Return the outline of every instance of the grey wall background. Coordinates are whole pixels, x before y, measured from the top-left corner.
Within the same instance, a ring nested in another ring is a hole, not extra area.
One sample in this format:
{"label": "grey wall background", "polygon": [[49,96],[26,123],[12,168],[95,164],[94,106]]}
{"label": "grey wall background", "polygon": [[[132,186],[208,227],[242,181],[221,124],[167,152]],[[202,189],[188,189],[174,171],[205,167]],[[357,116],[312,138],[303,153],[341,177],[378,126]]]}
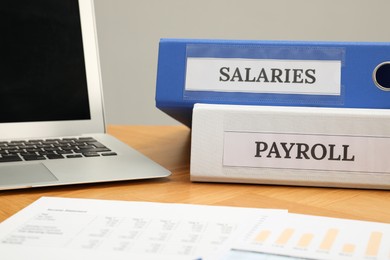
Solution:
{"label": "grey wall background", "polygon": [[165,125],[178,124],[178,122],[156,109],[154,100],[157,64],[158,44],[160,38],[202,38],[266,40],[313,40],[336,41],[390,41],[390,0],[191,0],[95,0],[95,5],[104,89],[107,124],[130,124]]}

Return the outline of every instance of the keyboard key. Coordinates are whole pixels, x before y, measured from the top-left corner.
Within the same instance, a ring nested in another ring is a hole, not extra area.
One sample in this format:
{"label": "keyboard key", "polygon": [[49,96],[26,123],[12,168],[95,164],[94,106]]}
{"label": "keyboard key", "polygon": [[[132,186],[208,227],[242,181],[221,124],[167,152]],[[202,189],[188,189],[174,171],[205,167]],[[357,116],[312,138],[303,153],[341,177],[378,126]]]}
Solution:
{"label": "keyboard key", "polygon": [[105,156],[115,156],[118,154],[114,152],[109,152],[111,153],[103,153],[100,155]]}
{"label": "keyboard key", "polygon": [[106,148],[106,146],[105,146],[99,142],[95,141],[91,142],[88,142],[89,145],[92,145],[97,148]]}
{"label": "keyboard key", "polygon": [[101,152],[108,152],[112,150],[105,148],[96,148],[90,147],[88,148],[80,148],[78,151],[78,152],[83,153],[88,153],[92,152],[96,153]]}
{"label": "keyboard key", "polygon": [[68,141],[75,141],[78,139],[76,138],[64,138],[61,140]]}
{"label": "keyboard key", "polygon": [[81,137],[77,140],[86,141],[91,141],[96,140],[94,138],[90,137]]}
{"label": "keyboard key", "polygon": [[66,155],[66,158],[80,158],[84,157],[80,154],[72,154],[70,155]]}
{"label": "keyboard key", "polygon": [[86,157],[96,157],[101,156],[97,153],[93,153],[89,152],[88,153],[84,153],[82,154]]}
{"label": "keyboard key", "polygon": [[64,159],[65,157],[63,155],[59,154],[49,154],[45,156],[49,159]]}
{"label": "keyboard key", "polygon": [[43,156],[39,155],[29,155],[27,156],[23,156],[23,159],[27,161],[39,160],[43,160],[47,159]]}
{"label": "keyboard key", "polygon": [[4,156],[0,157],[0,163],[3,162],[11,162],[22,161],[22,158],[17,155],[4,155],[6,156],[2,155]]}

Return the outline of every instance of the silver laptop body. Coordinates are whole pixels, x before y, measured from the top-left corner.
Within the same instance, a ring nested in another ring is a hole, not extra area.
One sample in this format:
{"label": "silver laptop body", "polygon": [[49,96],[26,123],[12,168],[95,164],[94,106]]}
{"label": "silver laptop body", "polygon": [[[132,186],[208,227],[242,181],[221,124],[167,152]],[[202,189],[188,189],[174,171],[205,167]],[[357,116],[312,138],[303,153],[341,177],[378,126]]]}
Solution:
{"label": "silver laptop body", "polygon": [[[95,22],[93,0],[20,0],[7,1],[0,6],[0,30],[2,34],[0,48],[0,128],[0,190],[61,185],[154,178],[169,176],[170,172],[120,141],[105,133],[105,128],[102,89]],[[17,153],[21,160],[8,160]]]}

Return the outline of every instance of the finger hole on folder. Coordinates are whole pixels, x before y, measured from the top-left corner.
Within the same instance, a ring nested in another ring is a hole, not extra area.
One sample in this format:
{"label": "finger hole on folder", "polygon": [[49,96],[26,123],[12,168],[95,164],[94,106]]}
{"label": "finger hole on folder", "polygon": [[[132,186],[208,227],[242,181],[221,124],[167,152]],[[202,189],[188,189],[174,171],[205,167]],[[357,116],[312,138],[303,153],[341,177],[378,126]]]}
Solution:
{"label": "finger hole on folder", "polygon": [[377,86],[381,89],[383,90],[390,91],[390,62],[383,62],[376,67],[373,73],[373,79],[376,85]]}

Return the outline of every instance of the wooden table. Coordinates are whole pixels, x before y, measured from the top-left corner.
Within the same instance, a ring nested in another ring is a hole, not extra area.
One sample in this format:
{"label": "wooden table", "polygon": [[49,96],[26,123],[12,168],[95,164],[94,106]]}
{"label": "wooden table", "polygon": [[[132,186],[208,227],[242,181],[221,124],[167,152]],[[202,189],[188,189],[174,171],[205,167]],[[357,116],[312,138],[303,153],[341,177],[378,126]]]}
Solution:
{"label": "wooden table", "polygon": [[42,196],[54,196],[74,198],[85,198],[117,200],[163,202],[234,206],[264,208],[288,209],[288,212],[334,217],[390,223],[390,191],[374,190],[303,187],[239,184],[207,183],[191,183],[189,174],[190,156],[190,130],[183,126],[110,126],[107,131],[173,172],[169,178],[111,183],[41,188],[0,192],[0,221],[4,220]]}

